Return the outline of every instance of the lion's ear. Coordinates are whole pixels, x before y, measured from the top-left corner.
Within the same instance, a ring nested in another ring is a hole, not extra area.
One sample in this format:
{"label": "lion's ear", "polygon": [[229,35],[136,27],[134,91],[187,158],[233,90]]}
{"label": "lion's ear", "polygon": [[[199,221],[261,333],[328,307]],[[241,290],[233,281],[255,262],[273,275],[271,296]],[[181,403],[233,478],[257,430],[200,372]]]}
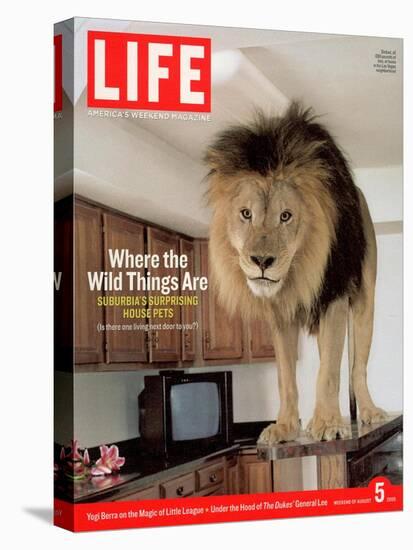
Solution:
{"label": "lion's ear", "polygon": [[203,160],[205,164],[209,167],[209,171],[206,177],[206,181],[208,182],[208,190],[206,194],[207,200],[210,206],[214,207],[217,204],[223,199],[228,186],[224,180],[225,178],[224,174],[225,170],[225,154],[217,148],[215,142],[206,149]]}
{"label": "lion's ear", "polygon": [[208,177],[216,173],[221,171],[223,161],[223,157],[222,152],[218,151],[214,146],[209,146],[206,150],[203,159],[204,163],[210,168],[210,171]]}
{"label": "lion's ear", "polygon": [[206,193],[206,197],[209,205],[214,207],[218,204],[223,204],[223,198],[227,195],[228,187],[223,180],[222,176],[216,169],[212,168],[207,176],[208,185],[208,189]]}

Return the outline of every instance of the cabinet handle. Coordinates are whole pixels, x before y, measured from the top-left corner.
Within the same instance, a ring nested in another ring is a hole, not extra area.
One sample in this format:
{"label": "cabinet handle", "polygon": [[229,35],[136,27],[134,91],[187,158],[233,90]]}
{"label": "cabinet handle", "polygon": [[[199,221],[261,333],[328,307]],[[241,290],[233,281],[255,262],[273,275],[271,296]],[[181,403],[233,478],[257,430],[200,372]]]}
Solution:
{"label": "cabinet handle", "polygon": [[152,346],[154,349],[158,349],[159,340],[158,331],[154,331],[152,338]]}
{"label": "cabinet handle", "polygon": [[213,483],[217,481],[217,477],[216,473],[214,473],[209,476],[209,480],[212,484]]}
{"label": "cabinet handle", "polygon": [[189,349],[191,344],[190,337],[189,333],[185,333],[184,336],[184,347],[186,350]]}
{"label": "cabinet handle", "polygon": [[209,333],[207,330],[205,333],[205,341],[206,347],[209,351],[210,347],[210,338]]}
{"label": "cabinet handle", "polygon": [[178,496],[182,496],[184,492],[184,486],[180,486],[176,489],[176,493]]}

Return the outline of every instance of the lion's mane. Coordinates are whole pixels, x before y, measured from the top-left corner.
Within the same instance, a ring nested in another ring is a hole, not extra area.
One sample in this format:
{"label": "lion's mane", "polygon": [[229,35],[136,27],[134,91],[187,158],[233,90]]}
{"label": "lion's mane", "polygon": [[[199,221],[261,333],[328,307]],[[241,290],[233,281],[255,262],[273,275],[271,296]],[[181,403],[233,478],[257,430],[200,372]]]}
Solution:
{"label": "lion's mane", "polygon": [[[205,159],[210,168],[208,199],[214,212],[210,230],[210,264],[212,279],[221,303],[230,314],[239,313],[245,318],[270,318],[280,324],[298,320],[313,332],[317,331],[320,318],[331,302],[345,295],[351,297],[353,292],[360,288],[362,267],[366,249],[358,192],[345,157],[326,128],[318,122],[311,111],[294,102],[282,117],[269,117],[259,114],[251,124],[231,127],[219,134],[206,151]],[[292,180],[299,190],[306,207],[305,211],[311,213],[304,222],[307,226],[305,247],[295,255],[286,280],[278,293],[271,299],[255,297],[248,288],[245,277],[239,265],[238,254],[229,241],[227,230],[227,213],[240,179],[256,173],[267,179],[269,185],[276,180]]]}

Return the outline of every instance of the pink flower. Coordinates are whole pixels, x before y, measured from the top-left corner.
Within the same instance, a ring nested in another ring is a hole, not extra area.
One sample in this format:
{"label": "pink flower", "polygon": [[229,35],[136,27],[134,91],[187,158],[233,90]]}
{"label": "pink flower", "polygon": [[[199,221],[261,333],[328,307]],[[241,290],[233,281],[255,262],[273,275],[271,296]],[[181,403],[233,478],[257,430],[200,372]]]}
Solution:
{"label": "pink flower", "polygon": [[113,445],[109,447],[103,444],[100,448],[101,457],[96,461],[95,467],[92,468],[91,473],[94,476],[109,474],[113,472],[118,471],[124,465],[125,461],[125,457],[119,457],[119,450],[117,446]]}
{"label": "pink flower", "polygon": [[71,451],[69,455],[65,458],[70,458],[74,460],[80,460],[83,458],[82,457],[79,451],[79,445],[78,440],[72,440],[71,443],[71,448],[70,446]]}
{"label": "pink flower", "polygon": [[84,465],[88,466],[90,463],[90,459],[88,451],[88,449],[85,449],[83,455],[83,461]]}
{"label": "pink flower", "polygon": [[83,479],[87,474],[87,469],[81,460],[68,460],[64,463],[64,467],[63,467],[65,475],[73,479]]}
{"label": "pink flower", "polygon": [[62,447],[60,453],[60,460],[63,464],[63,470],[65,475],[73,479],[82,479],[88,474],[88,466],[90,463],[90,456],[86,448],[82,456],[80,452],[78,440],[72,440],[69,453],[67,455],[66,452],[65,447]]}

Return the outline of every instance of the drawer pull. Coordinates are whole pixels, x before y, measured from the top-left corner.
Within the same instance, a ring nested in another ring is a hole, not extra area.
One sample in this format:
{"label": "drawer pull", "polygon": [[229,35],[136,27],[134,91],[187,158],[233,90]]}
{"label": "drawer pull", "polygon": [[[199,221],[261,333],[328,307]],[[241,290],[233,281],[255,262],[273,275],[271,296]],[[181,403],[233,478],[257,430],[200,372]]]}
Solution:
{"label": "drawer pull", "polygon": [[204,337],[207,351],[208,350],[210,350],[210,345],[211,341],[210,340],[210,336],[208,331],[205,332],[205,337]]}
{"label": "drawer pull", "polygon": [[184,336],[184,346],[185,350],[186,350],[190,349],[191,345],[191,342],[189,333],[185,333]]}
{"label": "drawer pull", "polygon": [[217,477],[216,473],[214,473],[209,476],[209,480],[212,484],[213,483],[217,481]]}
{"label": "drawer pull", "polygon": [[176,493],[178,496],[182,496],[184,492],[184,486],[180,486],[176,489]]}

